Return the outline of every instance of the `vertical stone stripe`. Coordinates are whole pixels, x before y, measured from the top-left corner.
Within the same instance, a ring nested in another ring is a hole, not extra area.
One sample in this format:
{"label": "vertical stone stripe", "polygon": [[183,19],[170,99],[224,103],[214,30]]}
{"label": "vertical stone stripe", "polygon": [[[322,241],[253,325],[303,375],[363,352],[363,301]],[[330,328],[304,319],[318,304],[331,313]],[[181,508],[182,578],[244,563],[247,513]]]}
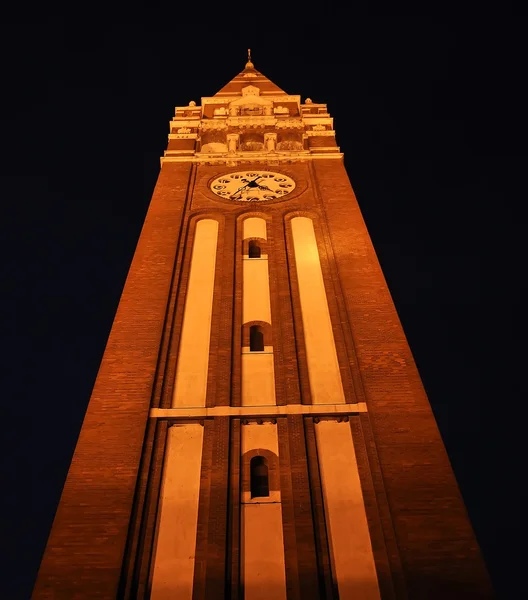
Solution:
{"label": "vertical stone stripe", "polygon": [[265,219],[258,217],[249,217],[243,220],[243,239],[252,238],[258,238],[267,239],[266,224]]}
{"label": "vertical stone stripe", "polygon": [[[245,348],[241,359],[242,379],[242,398],[241,402],[243,406],[271,405],[276,404],[275,393],[275,382],[273,349],[271,337],[265,329],[264,332],[264,352],[252,352]],[[242,323],[260,322],[271,323],[270,284],[269,280],[268,255],[263,255],[259,258],[250,258],[244,254],[243,261]],[[258,233],[261,237],[266,238],[266,222],[264,218],[250,217],[243,221],[244,238],[250,233]]]}
{"label": "vertical stone stripe", "polygon": [[211,219],[204,219],[197,222],[192,253],[191,264],[176,373],[173,407],[190,406],[205,407],[207,387],[211,326],[218,232],[218,221]]}
{"label": "vertical stone stripe", "polygon": [[297,272],[295,266],[295,256],[293,240],[293,234],[289,219],[285,219],[283,223],[284,229],[283,233],[286,244],[286,264],[289,287],[289,307],[291,311],[290,315],[295,355],[295,365],[297,369],[297,376],[300,395],[300,402],[303,404],[312,404],[306,350],[306,344],[302,316]]}
{"label": "vertical stone stripe", "polygon": [[380,594],[363,498],[350,427],[346,424],[332,420],[321,420],[315,427],[320,470],[331,557],[337,581],[340,600],[380,600]]}
{"label": "vertical stone stripe", "polygon": [[312,401],[315,404],[331,404],[344,403],[345,399],[328,305],[314,229],[312,220],[306,217],[294,217],[291,221],[296,269],[300,299]]}
{"label": "vertical stone stripe", "polygon": [[[253,422],[242,427],[242,453],[244,457],[243,468],[244,485],[242,499],[242,567],[244,594],[244,600],[265,600],[272,598],[279,600],[286,600],[286,581],[282,521],[281,498],[273,471],[278,453],[279,455],[277,425],[269,422],[259,424]],[[269,496],[253,499],[249,490],[250,476],[250,457],[260,455],[268,458]]]}
{"label": "vertical stone stripe", "polygon": [[317,563],[319,576],[320,594],[324,600],[339,600],[337,582],[332,572],[324,510],[324,507],[315,436],[314,421],[312,417],[305,417],[304,422],[308,465],[314,523],[316,549],[317,551]]}
{"label": "vertical stone stripe", "polygon": [[208,419],[204,421],[204,437],[200,481],[200,488],[196,546],[193,592],[192,600],[205,600],[205,589],[207,558],[209,514],[213,457],[214,432],[215,428],[214,420]]}
{"label": "vertical stone stripe", "polygon": [[275,387],[274,362],[273,352],[271,346],[266,346],[263,352],[250,352],[246,347],[241,354],[242,380],[242,406],[268,406],[276,404]]}
{"label": "vertical stone stripe", "polygon": [[200,479],[204,427],[197,423],[182,424],[170,426],[167,438],[167,446],[161,494],[159,519],[156,546],[153,563],[153,573],[150,600],[170,600],[175,597],[184,600],[192,600],[194,572]]}
{"label": "vertical stone stripe", "polygon": [[245,503],[242,508],[243,554],[243,565],[242,569],[244,593],[244,600],[267,600],[271,597],[275,600],[287,600],[284,562],[282,528],[282,515],[280,502],[275,503]]}
{"label": "vertical stone stripe", "polygon": [[[243,259],[243,322],[246,323],[252,321],[263,321],[271,323],[271,315],[269,286],[268,257],[264,256],[260,258],[250,258],[245,256]],[[270,341],[265,340],[265,345],[270,345]]]}

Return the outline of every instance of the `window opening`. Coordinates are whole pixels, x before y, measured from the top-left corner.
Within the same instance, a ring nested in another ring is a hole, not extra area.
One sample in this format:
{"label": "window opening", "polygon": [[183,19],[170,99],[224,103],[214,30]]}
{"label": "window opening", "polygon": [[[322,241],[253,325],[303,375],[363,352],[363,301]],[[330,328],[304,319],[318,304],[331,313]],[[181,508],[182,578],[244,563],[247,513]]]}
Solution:
{"label": "window opening", "polygon": [[254,325],[250,327],[250,351],[264,351],[264,337],[261,326]]}
{"label": "window opening", "polygon": [[269,487],[268,468],[266,459],[262,456],[254,456],[250,462],[250,482],[251,498],[260,497],[269,497]]}
{"label": "window opening", "polygon": [[249,241],[248,254],[249,258],[261,258],[261,249],[257,240],[251,240]]}

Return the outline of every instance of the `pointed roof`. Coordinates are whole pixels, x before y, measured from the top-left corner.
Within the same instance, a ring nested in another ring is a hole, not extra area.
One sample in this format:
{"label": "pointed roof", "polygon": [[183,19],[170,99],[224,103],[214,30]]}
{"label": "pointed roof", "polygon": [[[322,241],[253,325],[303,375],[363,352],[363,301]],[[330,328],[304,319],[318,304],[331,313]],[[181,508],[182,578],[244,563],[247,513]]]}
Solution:
{"label": "pointed roof", "polygon": [[220,90],[215,95],[215,97],[242,95],[242,89],[250,85],[254,86],[259,88],[262,95],[270,95],[287,94],[280,88],[261,73],[255,69],[253,62],[251,60],[251,54],[248,48],[248,59],[244,69]]}

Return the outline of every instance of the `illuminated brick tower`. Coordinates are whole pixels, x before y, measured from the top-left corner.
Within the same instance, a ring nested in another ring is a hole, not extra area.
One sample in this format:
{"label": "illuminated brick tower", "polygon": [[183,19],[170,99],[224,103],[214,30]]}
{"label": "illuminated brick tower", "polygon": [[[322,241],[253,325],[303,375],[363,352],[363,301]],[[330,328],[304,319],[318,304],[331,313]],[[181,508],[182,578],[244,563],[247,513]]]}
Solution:
{"label": "illuminated brick tower", "polygon": [[284,92],[254,68],[250,56],[244,70],[215,95],[176,109],[161,169],[94,388],[34,590],[33,599],[222,600],[492,599],[491,585],[426,395],[350,184],[326,105]]}

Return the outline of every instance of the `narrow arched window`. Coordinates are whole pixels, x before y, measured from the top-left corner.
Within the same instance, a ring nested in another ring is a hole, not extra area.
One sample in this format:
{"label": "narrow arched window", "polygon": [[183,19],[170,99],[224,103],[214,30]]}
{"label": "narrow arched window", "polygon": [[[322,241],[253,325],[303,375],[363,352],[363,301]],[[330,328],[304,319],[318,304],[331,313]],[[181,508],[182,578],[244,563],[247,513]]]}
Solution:
{"label": "narrow arched window", "polygon": [[260,258],[261,256],[261,249],[257,240],[250,240],[249,242],[248,253],[248,257],[251,258]]}
{"label": "narrow arched window", "polygon": [[250,482],[251,498],[260,497],[269,497],[269,488],[268,467],[266,459],[262,456],[254,456],[250,462]]}
{"label": "narrow arched window", "polygon": [[261,326],[254,325],[250,327],[250,351],[264,351],[264,337]]}

